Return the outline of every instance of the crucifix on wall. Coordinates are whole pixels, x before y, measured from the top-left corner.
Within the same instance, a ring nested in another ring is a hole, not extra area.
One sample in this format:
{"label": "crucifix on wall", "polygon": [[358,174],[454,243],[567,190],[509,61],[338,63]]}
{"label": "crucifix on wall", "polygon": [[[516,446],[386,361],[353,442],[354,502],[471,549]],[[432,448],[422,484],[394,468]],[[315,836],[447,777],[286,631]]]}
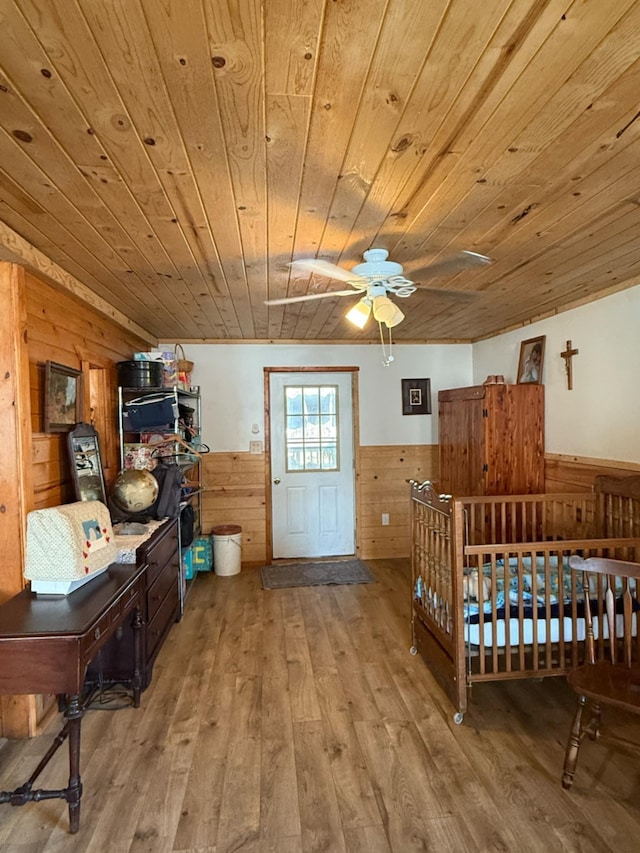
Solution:
{"label": "crucifix on wall", "polygon": [[565,366],[567,378],[567,384],[568,390],[572,390],[573,385],[572,368],[572,358],[579,353],[579,349],[573,348],[571,340],[567,340],[566,345],[566,350],[560,354],[565,361]]}

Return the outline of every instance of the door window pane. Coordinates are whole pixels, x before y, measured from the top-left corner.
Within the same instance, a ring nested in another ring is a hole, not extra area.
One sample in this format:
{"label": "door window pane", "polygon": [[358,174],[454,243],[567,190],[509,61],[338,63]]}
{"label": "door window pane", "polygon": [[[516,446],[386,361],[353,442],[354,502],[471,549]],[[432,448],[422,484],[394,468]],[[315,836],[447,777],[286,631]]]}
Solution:
{"label": "door window pane", "polygon": [[285,386],[285,455],[288,472],[339,470],[338,423],[338,397],[337,386],[297,386]]}

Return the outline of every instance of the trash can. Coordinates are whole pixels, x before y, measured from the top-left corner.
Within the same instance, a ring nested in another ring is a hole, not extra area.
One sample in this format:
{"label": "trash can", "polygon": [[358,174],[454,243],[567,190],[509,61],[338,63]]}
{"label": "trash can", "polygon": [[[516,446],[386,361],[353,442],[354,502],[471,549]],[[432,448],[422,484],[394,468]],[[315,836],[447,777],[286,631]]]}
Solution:
{"label": "trash can", "polygon": [[219,525],[212,528],[213,550],[213,567],[216,575],[227,576],[235,575],[241,571],[241,549],[242,529],[240,525]]}

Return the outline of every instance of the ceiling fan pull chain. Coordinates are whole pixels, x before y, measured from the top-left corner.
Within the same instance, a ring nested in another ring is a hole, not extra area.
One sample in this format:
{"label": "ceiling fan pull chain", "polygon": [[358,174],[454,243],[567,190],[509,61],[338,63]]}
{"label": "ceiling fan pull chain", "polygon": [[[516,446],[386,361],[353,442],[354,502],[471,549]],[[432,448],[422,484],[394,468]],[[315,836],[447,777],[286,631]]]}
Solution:
{"label": "ceiling fan pull chain", "polygon": [[388,367],[394,361],[394,357],[391,353],[392,345],[392,335],[390,326],[389,328],[389,347],[388,352],[386,351],[383,330],[383,324],[379,320],[379,325],[382,353],[382,362],[383,366]]}

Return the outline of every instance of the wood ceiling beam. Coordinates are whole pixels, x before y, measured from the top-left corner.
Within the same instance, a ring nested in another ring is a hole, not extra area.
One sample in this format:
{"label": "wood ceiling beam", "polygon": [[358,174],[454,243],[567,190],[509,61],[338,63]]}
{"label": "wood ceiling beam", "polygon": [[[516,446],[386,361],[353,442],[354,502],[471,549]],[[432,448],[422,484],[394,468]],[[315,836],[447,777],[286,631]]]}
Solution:
{"label": "wood ceiling beam", "polygon": [[42,277],[53,286],[74,295],[114,322],[153,345],[157,344],[157,338],[114,308],[108,303],[30,244],[4,223],[0,221],[0,259],[23,266]]}

